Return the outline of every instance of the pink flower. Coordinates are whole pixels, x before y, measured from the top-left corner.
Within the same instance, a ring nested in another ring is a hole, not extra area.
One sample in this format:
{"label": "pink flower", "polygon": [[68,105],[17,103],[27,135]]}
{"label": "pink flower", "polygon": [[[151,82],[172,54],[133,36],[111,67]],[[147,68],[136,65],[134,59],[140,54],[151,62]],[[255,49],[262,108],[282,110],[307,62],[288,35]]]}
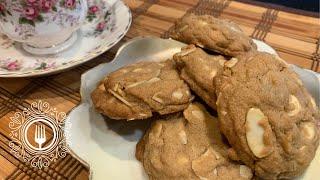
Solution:
{"label": "pink flower", "polygon": [[76,0],[65,0],[65,7],[73,9],[71,8],[74,8],[76,4]]}
{"label": "pink flower", "polygon": [[106,23],[105,22],[101,22],[97,25],[96,30],[99,31],[103,31],[105,29]]}
{"label": "pink flower", "polygon": [[24,14],[27,19],[32,20],[33,20],[38,17],[39,13],[37,9],[33,7],[26,7],[24,10]]}
{"label": "pink flower", "polygon": [[9,70],[10,71],[19,70],[21,67],[18,61],[17,60],[15,61],[10,62],[6,65],[5,69]]}
{"label": "pink flower", "polygon": [[27,5],[28,4],[32,4],[31,5],[36,3],[38,1],[36,0],[26,0]]}
{"label": "pink flower", "polygon": [[99,7],[94,5],[93,7],[92,5],[89,9],[89,13],[94,14],[99,11]]}
{"label": "pink flower", "polygon": [[0,12],[4,12],[5,10],[5,6],[2,4],[0,4]]}
{"label": "pink flower", "polygon": [[53,4],[51,1],[52,0],[39,0],[39,8],[43,11],[47,12],[48,11],[52,8]]}

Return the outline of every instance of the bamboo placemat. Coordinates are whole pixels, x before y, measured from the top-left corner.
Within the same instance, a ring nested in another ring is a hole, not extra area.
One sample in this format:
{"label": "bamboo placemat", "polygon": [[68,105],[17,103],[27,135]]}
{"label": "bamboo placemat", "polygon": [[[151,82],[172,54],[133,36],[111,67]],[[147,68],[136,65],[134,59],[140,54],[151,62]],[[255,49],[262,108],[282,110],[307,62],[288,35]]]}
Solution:
{"label": "bamboo placemat", "polygon": [[133,0],[125,0],[126,4],[130,7],[133,13],[133,23],[130,30],[123,40],[108,52],[89,62],[66,72],[52,76],[37,78],[0,79],[0,179],[88,179],[88,168],[69,155],[65,158],[53,163],[47,168],[40,170],[33,168],[11,154],[8,144],[9,140],[9,129],[8,124],[12,115],[17,111],[22,111],[24,107],[29,107],[31,103],[38,100],[42,100],[47,102],[58,110],[67,113],[79,103],[81,98],[79,93],[80,79],[81,74],[98,64],[112,60],[113,57],[119,46],[125,42],[137,36],[144,36],[148,35],[166,37],[175,20],[182,17],[187,13],[206,14],[210,14],[216,17],[227,18],[232,20],[239,24],[244,31],[253,38],[265,41],[278,51],[281,57],[287,61],[305,68],[320,72],[320,51],[319,47],[320,41],[320,26],[319,18],[309,16],[313,14],[296,11],[298,13],[286,12],[284,8],[272,9],[277,7],[268,5],[261,3],[257,4],[247,3],[246,1],[208,0],[151,0],[147,1]]}

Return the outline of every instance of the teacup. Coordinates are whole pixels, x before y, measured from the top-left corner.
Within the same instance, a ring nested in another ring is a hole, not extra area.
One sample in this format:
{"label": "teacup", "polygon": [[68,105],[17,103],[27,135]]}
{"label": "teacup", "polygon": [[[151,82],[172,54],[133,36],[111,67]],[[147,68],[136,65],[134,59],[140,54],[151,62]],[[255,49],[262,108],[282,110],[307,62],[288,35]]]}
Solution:
{"label": "teacup", "polygon": [[71,46],[77,39],[77,34],[76,32],[84,22],[87,14],[87,0],[0,0],[0,31],[6,35],[12,40],[23,43],[23,48],[27,51],[33,54],[52,54],[57,53]]}

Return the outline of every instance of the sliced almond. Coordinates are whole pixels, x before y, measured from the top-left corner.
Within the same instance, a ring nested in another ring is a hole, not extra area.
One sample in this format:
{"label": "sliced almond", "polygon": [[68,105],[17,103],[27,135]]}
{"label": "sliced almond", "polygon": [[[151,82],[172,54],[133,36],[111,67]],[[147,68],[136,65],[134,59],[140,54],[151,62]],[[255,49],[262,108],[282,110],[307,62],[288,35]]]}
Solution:
{"label": "sliced almond", "polygon": [[125,87],[128,88],[128,89],[131,88],[138,86],[147,82],[148,81],[142,80],[144,81],[139,81],[134,83],[127,86]]}
{"label": "sliced almond", "polygon": [[304,122],[301,126],[301,132],[303,136],[304,137],[309,140],[313,140],[315,136],[316,132],[315,125],[313,123],[309,122],[305,123]]}
{"label": "sliced almond", "polygon": [[237,64],[238,63],[238,59],[236,58],[231,58],[230,60],[224,63],[224,66],[231,68]]}
{"label": "sliced almond", "polygon": [[157,77],[155,77],[147,81],[148,83],[152,83],[160,81],[161,79]]}
{"label": "sliced almond", "polygon": [[266,129],[265,130],[266,126],[269,126],[267,119],[267,118],[261,110],[257,108],[250,108],[248,112],[246,118],[246,125],[245,123],[246,129],[246,137],[248,145],[250,149],[255,156],[259,158],[262,158],[268,155],[272,152],[272,148],[268,147],[267,146],[264,141],[264,137]]}
{"label": "sliced almond", "polygon": [[125,104],[130,107],[132,107],[132,104],[130,103],[118,94],[112,90],[110,89],[108,89],[109,94],[110,93],[119,100]]}
{"label": "sliced almond", "polygon": [[220,103],[221,99],[222,92],[221,94],[221,91],[218,95],[216,102],[216,106],[217,105]]}
{"label": "sliced almond", "polygon": [[252,170],[248,167],[244,165],[240,165],[240,176],[247,179],[251,179],[253,176]]}
{"label": "sliced almond", "polygon": [[227,112],[222,110],[223,111],[220,111],[223,116],[224,116],[228,113]]}
{"label": "sliced almond", "polygon": [[206,46],[202,45],[204,44],[196,43],[197,46],[201,48],[204,48]]}
{"label": "sliced almond", "polygon": [[318,109],[316,103],[314,99],[311,95],[309,95],[311,104],[314,109],[317,110]]}
{"label": "sliced almond", "polygon": [[172,93],[172,97],[178,99],[178,100],[182,99],[183,95],[183,93],[179,90],[177,90]]}
{"label": "sliced almond", "polygon": [[182,32],[188,28],[188,25],[184,25],[183,27],[179,29],[179,32]]}
{"label": "sliced almond", "polygon": [[165,102],[160,98],[157,96],[161,93],[157,93],[153,95],[152,99],[157,102],[161,104],[162,104]]}
{"label": "sliced almond", "polygon": [[136,72],[134,73],[139,72],[143,71],[143,69],[141,68],[137,68],[135,69],[131,72]]}
{"label": "sliced almond", "polygon": [[119,83],[118,83],[114,85],[113,89],[116,93],[117,92],[119,87]]}
{"label": "sliced almond", "polygon": [[299,101],[296,96],[292,95],[290,95],[289,98],[289,104],[293,109],[289,112],[288,113],[289,116],[293,116],[297,114],[301,111],[301,106]]}
{"label": "sliced almond", "polygon": [[195,51],[196,49],[196,47],[192,46],[192,47],[185,49],[175,55],[182,57],[187,55]]}
{"label": "sliced almond", "polygon": [[186,145],[187,143],[187,136],[185,131],[183,130],[178,133],[178,134],[182,143],[182,144]]}

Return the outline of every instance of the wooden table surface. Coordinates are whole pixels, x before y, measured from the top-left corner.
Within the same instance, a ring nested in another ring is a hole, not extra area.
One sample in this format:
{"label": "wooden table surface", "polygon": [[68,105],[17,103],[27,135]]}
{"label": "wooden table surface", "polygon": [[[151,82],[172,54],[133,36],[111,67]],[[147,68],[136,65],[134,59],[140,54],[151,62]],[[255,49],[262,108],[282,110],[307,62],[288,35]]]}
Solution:
{"label": "wooden table surface", "polygon": [[210,14],[216,17],[227,18],[232,20],[239,24],[244,31],[253,38],[265,41],[270,45],[277,50],[281,57],[290,63],[296,64],[305,68],[320,72],[320,52],[319,48],[320,28],[319,19],[316,14],[293,10],[282,7],[242,0],[238,1],[218,0],[151,0],[147,1],[137,0],[125,0],[125,3],[131,8],[133,15],[133,24],[125,38],[113,48],[99,57],[91,61],[66,72],[46,77],[9,79],[0,78],[0,179],[88,179],[89,175],[88,168],[69,155],[68,156],[53,163],[49,167],[40,170],[32,167],[21,159],[15,157],[8,146],[10,129],[8,125],[14,113],[30,106],[31,103],[40,100],[48,102],[59,111],[68,113],[73,108],[78,105],[81,98],[79,93],[80,79],[81,74],[100,63],[110,61],[120,45],[134,37],[147,35],[158,36],[166,38],[175,20],[179,19],[187,13],[206,14]]}

